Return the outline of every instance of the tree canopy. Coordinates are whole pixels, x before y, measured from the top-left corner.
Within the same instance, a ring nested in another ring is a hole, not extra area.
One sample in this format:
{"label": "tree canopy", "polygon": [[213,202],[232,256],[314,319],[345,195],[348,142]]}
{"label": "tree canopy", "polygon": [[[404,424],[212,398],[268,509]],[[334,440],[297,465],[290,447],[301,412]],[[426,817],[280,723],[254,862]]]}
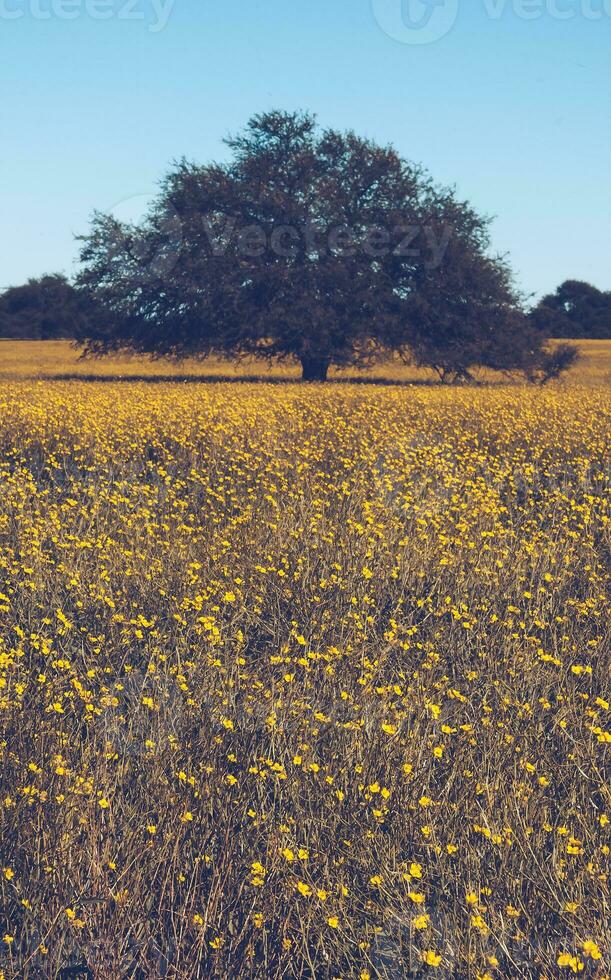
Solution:
{"label": "tree canopy", "polygon": [[605,292],[584,281],[574,280],[566,280],[551,294],[546,295],[530,313],[530,320],[535,328],[547,337],[567,338],[611,339],[611,291]]}
{"label": "tree canopy", "polygon": [[78,291],[63,274],[50,274],[37,278],[31,278],[23,285],[8,288],[0,296],[0,336],[7,338],[24,339],[43,339],[73,338],[87,332],[89,328],[87,321],[93,312],[90,298],[82,291]]}
{"label": "tree canopy", "polygon": [[128,351],[171,357],[204,357],[213,352],[225,355],[299,359],[305,380],[325,380],[330,365],[367,364],[388,350],[434,368],[442,378],[468,377],[473,365],[487,365],[505,370],[529,370],[544,357],[542,337],[526,320],[506,262],[489,254],[488,222],[450,188],[439,188],[422,168],[404,161],[392,147],[382,147],[351,132],[320,130],[311,114],[273,111],[252,118],[242,133],[227,140],[229,162],[201,165],[182,160],[163,179],[158,197],[141,225],[123,225],[110,215],[95,214],[89,233],[82,238],[79,286],[105,311],[81,336],[89,354]]}

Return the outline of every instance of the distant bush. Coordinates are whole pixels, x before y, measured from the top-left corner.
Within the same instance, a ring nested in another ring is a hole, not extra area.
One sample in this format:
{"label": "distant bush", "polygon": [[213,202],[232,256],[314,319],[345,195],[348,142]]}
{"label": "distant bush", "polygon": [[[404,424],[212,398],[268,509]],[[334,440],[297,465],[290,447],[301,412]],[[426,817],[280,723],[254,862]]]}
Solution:
{"label": "distant bush", "polygon": [[556,379],[575,365],[579,358],[579,349],[572,344],[562,343],[551,349],[539,352],[528,365],[525,371],[528,380],[538,383],[543,384]]}
{"label": "distant bush", "polygon": [[604,292],[583,281],[567,280],[552,294],[545,296],[529,314],[529,318],[534,328],[541,334],[547,337],[582,339],[611,339],[611,292]]}
{"label": "distant bush", "polygon": [[63,274],[49,274],[38,278],[30,278],[24,285],[7,288],[0,296],[0,336],[13,339],[34,339],[43,340],[75,337],[83,331],[93,311],[92,299],[76,289]]}

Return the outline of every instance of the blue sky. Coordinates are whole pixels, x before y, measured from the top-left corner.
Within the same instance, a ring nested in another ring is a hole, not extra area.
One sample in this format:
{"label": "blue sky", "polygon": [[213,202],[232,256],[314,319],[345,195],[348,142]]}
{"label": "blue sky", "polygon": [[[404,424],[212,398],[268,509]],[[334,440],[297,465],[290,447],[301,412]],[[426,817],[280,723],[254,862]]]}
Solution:
{"label": "blue sky", "polygon": [[481,211],[494,216],[494,250],[509,254],[520,286],[529,293],[544,293],[568,277],[583,278],[611,290],[611,0],[436,0],[349,0],[0,0],[0,126],[4,148],[0,157],[0,288],[48,271],[73,272],[77,249],[73,235],[86,230],[94,207],[131,218],[139,214],[172,160],[183,156],[202,161],[224,156],[223,137],[239,129],[253,113],[273,107],[314,110],[323,124],[353,129],[383,143],[392,142],[406,158],[423,163],[438,181],[452,184]]}

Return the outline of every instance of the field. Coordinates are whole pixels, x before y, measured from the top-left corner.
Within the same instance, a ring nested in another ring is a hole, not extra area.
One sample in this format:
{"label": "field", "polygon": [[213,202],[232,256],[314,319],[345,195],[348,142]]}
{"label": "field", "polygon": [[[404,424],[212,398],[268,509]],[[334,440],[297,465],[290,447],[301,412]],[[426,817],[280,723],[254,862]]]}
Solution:
{"label": "field", "polygon": [[[232,374],[225,364],[165,367],[139,362],[80,362],[65,344],[0,343],[0,848],[0,977],[9,978],[340,978],[598,978],[609,976],[608,836],[611,807],[606,779],[609,742],[608,560],[609,343],[584,344],[584,358],[571,378],[543,389],[505,384],[459,388],[430,387],[425,376],[392,364],[375,372],[413,385],[146,382],[155,375]],[[60,380],[76,373],[138,380]]]}
{"label": "field", "polygon": [[[298,367],[289,363],[269,367],[264,363],[247,358],[237,364],[213,358],[200,362],[187,360],[177,364],[140,358],[116,357],[100,360],[82,359],[79,352],[66,341],[0,341],[0,379],[61,380],[85,379],[94,381],[118,379],[169,380],[203,381],[210,380],[297,380],[299,375]],[[569,376],[571,382],[586,384],[611,384],[611,341],[577,341],[582,357]],[[396,360],[378,365],[367,372],[351,369],[330,372],[330,377],[345,381],[355,380],[388,381],[419,384],[426,383],[437,383],[438,379],[432,370],[407,366]],[[503,376],[484,371],[479,376],[488,382],[507,383]]]}

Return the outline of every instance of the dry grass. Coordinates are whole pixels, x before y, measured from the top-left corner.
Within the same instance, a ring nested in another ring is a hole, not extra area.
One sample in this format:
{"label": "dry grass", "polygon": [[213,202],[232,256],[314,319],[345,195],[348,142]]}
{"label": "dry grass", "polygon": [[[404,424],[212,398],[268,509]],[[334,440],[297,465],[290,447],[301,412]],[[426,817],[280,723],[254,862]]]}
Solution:
{"label": "dry grass", "polygon": [[[115,357],[98,360],[81,358],[80,352],[65,341],[24,341],[20,342],[0,340],[0,378],[17,380],[78,377],[97,379],[120,378],[171,378],[217,379],[248,378],[276,380],[280,379],[295,380],[299,379],[299,367],[287,362],[269,368],[266,363],[249,358],[237,364],[215,358],[200,362],[188,360],[176,364],[137,357]],[[570,383],[591,384],[611,384],[611,341],[577,341],[582,357],[567,379]],[[354,369],[332,370],[330,377],[344,380],[353,379],[384,380],[418,383],[438,383],[437,375],[432,371],[405,365],[396,359],[380,364],[368,371]],[[487,371],[480,371],[479,379],[506,384],[504,376]]]}
{"label": "dry grass", "polygon": [[[342,977],[552,978],[605,976],[609,799],[605,782],[609,697],[605,591],[610,539],[605,506],[608,391],[591,376],[588,384],[464,389],[330,386],[0,381],[0,722],[2,729],[0,968],[7,979],[85,976],[65,969],[85,965],[96,979]],[[65,373],[65,348],[47,347],[41,373]],[[14,345],[5,346],[4,372],[33,372]]]}

